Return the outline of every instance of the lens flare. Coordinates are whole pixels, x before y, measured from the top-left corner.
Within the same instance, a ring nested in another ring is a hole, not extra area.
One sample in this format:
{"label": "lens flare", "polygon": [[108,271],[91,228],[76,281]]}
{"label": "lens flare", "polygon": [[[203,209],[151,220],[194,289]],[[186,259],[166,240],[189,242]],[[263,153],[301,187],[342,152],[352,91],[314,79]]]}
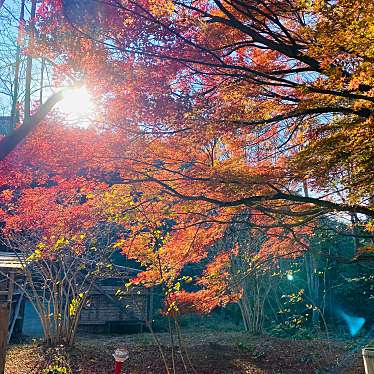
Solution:
{"label": "lens flare", "polygon": [[365,323],[365,318],[360,317],[356,317],[349,315],[343,311],[338,309],[338,313],[341,317],[346,323],[348,327],[350,333],[352,337],[353,337],[358,334],[358,333],[361,329]]}
{"label": "lens flare", "polygon": [[56,107],[64,116],[66,123],[76,124],[79,126],[86,127],[89,120],[91,118],[95,115],[95,106],[92,100],[89,92],[86,87],[82,87],[68,90],[64,93],[64,98]]}

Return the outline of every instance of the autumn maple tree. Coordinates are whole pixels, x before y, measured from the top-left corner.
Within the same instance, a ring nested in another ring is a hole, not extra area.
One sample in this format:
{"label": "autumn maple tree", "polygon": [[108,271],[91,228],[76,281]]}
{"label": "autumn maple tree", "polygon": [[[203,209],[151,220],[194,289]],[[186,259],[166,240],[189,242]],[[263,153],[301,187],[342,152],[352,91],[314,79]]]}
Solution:
{"label": "autumn maple tree", "polygon": [[[106,103],[116,125],[131,132],[146,133],[167,145],[171,153],[179,144],[186,151],[186,143],[195,151],[206,149],[205,162],[200,164],[192,154],[167,168],[160,162],[155,172],[179,176],[189,189],[195,184],[214,185],[214,193],[201,196],[185,193],[175,184],[168,184],[169,191],[186,199],[207,201],[218,205],[253,206],[262,201],[305,203],[316,209],[360,213],[371,216],[372,212],[369,207],[371,179],[370,160],[372,155],[365,139],[371,139],[372,117],[372,58],[370,18],[373,10],[371,2],[340,1],[336,3],[324,2],[221,1],[207,2],[167,2],[163,3],[124,1],[99,3],[92,9],[75,1],[57,2],[45,2],[41,19],[50,33],[45,37],[49,43],[60,34],[52,26],[65,24],[62,35],[76,41],[68,43],[50,43],[52,51],[57,54],[69,51],[88,79],[99,84],[104,76],[108,84],[101,89],[112,92]],[[313,191],[313,197],[292,193],[305,180]],[[322,188],[341,196],[345,201],[338,202],[317,192]],[[236,200],[216,193],[218,189],[240,191]],[[87,62],[94,50],[97,54],[96,65]],[[262,190],[256,191],[256,178]],[[337,14],[344,14],[336,23]],[[180,170],[181,164],[190,166]]]}
{"label": "autumn maple tree", "polygon": [[[57,63],[54,71],[59,83],[75,77],[85,82],[96,102],[98,116],[88,129],[62,127],[64,120],[58,117],[44,121],[2,164],[4,198],[14,203],[25,224],[48,221],[48,228],[63,230],[93,226],[97,220],[111,221],[123,227],[123,235],[116,245],[128,257],[139,261],[145,270],[132,282],[145,285],[164,284],[168,292],[169,308],[176,298],[201,300],[194,305],[208,311],[241,295],[234,286],[232,295],[224,291],[230,281],[227,270],[235,251],[234,247],[212,257],[209,250],[230,225],[245,224],[266,236],[256,256],[261,261],[300,254],[308,249],[308,238],[321,217],[332,215],[353,221],[352,235],[358,237],[355,260],[360,258],[360,235],[370,236],[373,214],[373,119],[374,85],[373,68],[374,6],[371,0],[306,1],[240,0],[189,1],[113,0],[105,1],[44,0],[38,10],[38,38],[35,49]],[[180,275],[184,266],[208,258],[212,261],[198,279],[200,290],[192,295],[179,289]],[[11,160],[20,160],[22,167],[9,168]],[[4,219],[8,226],[17,221],[8,216]]]}

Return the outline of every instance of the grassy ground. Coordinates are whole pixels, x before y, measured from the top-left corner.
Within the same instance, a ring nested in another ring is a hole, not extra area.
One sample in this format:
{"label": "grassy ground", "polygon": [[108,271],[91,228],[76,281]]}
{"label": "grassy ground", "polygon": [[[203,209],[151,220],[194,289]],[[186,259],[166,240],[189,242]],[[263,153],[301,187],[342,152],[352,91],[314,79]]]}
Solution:
{"label": "grassy ground", "polygon": [[[329,373],[359,374],[364,373],[361,356],[357,353],[351,353],[350,347],[344,342],[329,344],[322,340],[294,340],[271,337],[253,337],[245,333],[231,332],[189,332],[184,335],[185,344],[188,348],[190,358],[196,373],[203,374],[208,373],[217,374],[228,373],[235,374],[306,373],[316,374]],[[10,346],[7,358],[6,374],[38,374],[43,373],[43,369],[55,362],[68,368],[67,373],[94,374],[108,374],[113,373],[113,359],[111,355],[118,346],[125,344],[129,351],[130,357],[126,364],[123,373],[130,374],[161,374],[166,372],[159,352],[150,333],[116,337],[93,335],[80,336],[74,349],[67,351],[62,348],[51,350],[44,350],[35,343]],[[171,346],[168,334],[163,333],[158,335],[171,368]],[[186,373],[178,348],[176,348],[176,373]],[[195,373],[189,366],[188,373]]]}

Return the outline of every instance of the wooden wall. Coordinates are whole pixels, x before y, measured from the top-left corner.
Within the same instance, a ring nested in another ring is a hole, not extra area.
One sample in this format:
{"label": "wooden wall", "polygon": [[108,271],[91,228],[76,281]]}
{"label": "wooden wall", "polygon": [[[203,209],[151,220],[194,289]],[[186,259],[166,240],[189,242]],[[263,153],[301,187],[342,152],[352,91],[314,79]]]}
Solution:
{"label": "wooden wall", "polygon": [[89,296],[89,305],[82,310],[80,321],[80,325],[102,325],[111,322],[127,322],[132,323],[139,322],[143,322],[150,317],[151,311],[151,291],[144,289],[136,290],[129,294],[122,296],[120,300],[116,294],[117,287],[109,286],[102,286],[98,289],[94,289]]}

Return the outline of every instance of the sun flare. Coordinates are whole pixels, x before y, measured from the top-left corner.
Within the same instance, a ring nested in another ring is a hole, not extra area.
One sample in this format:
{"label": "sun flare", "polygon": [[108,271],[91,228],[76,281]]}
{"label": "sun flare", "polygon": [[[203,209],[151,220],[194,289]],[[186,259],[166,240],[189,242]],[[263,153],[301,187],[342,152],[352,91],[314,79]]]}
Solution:
{"label": "sun flare", "polygon": [[66,91],[62,100],[57,106],[57,108],[60,112],[68,117],[68,119],[75,120],[92,117],[95,111],[95,106],[92,100],[89,92],[85,86],[79,88],[73,89]]}

